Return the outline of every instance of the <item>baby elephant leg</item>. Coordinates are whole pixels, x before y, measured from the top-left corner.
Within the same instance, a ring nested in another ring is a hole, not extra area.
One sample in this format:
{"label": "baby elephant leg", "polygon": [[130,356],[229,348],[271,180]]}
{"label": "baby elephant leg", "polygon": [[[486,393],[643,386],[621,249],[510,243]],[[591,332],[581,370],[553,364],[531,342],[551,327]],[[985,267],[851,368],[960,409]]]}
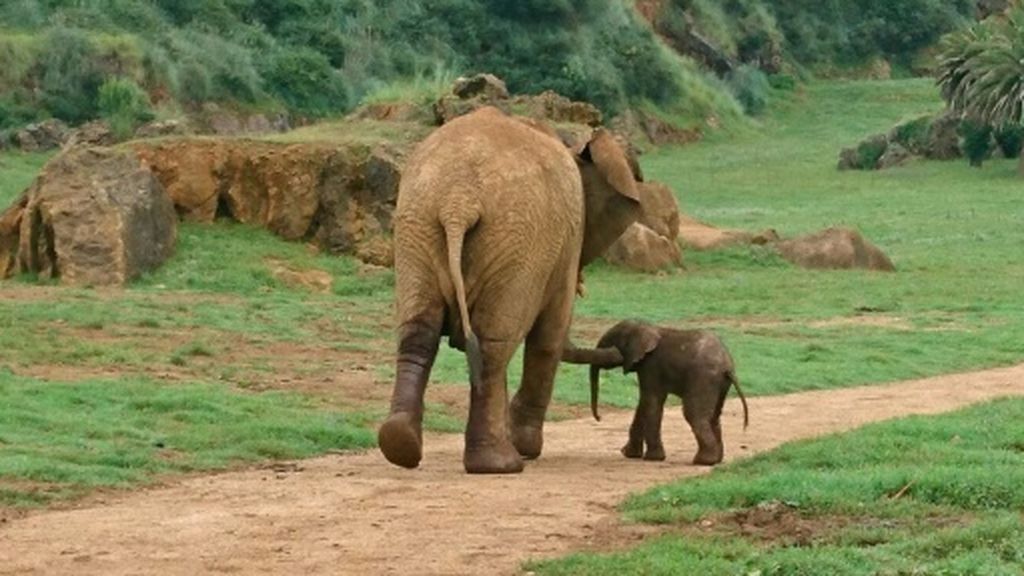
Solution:
{"label": "baby elephant leg", "polygon": [[714,465],[722,461],[724,454],[724,450],[721,435],[719,418],[725,395],[719,394],[719,386],[714,386],[709,382],[693,387],[694,392],[684,399],[683,411],[684,417],[690,426],[698,445],[698,450],[692,463],[699,465]]}
{"label": "baby elephant leg", "polygon": [[645,423],[644,420],[646,412],[645,406],[646,402],[642,393],[635,411],[633,420],[629,430],[629,441],[622,447],[621,452],[626,458],[637,459],[643,457],[643,443]]}
{"label": "baby elephant leg", "polygon": [[645,405],[644,428],[643,435],[646,448],[643,458],[650,461],[663,461],[666,457],[661,435],[662,416],[667,393],[654,389],[648,390],[641,384],[642,392],[647,398]]}

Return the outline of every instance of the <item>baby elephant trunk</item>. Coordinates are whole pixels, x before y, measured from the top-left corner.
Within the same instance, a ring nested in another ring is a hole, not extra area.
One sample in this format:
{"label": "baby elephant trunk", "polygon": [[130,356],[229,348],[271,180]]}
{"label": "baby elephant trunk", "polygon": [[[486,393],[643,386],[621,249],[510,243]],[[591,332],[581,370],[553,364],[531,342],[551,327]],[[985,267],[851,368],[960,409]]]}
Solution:
{"label": "baby elephant trunk", "polygon": [[598,410],[600,369],[620,367],[624,361],[621,352],[615,347],[588,349],[580,349],[568,344],[563,351],[562,362],[574,364],[585,364],[590,365],[590,376],[591,408],[594,418],[599,421],[601,420]]}

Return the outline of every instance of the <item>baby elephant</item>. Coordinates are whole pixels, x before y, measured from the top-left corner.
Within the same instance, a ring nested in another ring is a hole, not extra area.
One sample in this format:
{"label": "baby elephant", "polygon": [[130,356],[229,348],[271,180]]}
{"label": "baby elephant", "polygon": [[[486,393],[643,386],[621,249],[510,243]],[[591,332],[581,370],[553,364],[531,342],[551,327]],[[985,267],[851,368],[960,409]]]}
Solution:
{"label": "baby elephant", "polygon": [[683,400],[683,413],[696,438],[699,448],[693,462],[700,465],[713,465],[722,461],[724,452],[720,422],[720,416],[730,386],[735,386],[743,405],[745,429],[748,423],[747,403],[736,378],[733,359],[718,337],[706,330],[679,330],[656,326],[640,321],[622,321],[601,336],[596,349],[578,349],[568,343],[561,359],[569,363],[590,365],[591,405],[594,416],[598,420],[599,373],[601,369],[622,366],[624,373],[634,372],[638,374],[640,397],[629,433],[629,441],[621,450],[625,457],[664,461],[665,453],[661,437],[661,423],[664,404],[669,393],[677,394]]}

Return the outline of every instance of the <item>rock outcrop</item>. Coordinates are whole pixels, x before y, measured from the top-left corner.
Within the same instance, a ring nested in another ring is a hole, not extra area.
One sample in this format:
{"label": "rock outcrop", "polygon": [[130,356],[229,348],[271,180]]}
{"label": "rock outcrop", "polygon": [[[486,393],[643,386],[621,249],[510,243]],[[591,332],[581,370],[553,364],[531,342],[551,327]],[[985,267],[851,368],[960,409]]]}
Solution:
{"label": "rock outcrop", "polygon": [[767,229],[760,232],[718,228],[695,219],[685,214],[680,214],[679,241],[683,246],[696,250],[714,250],[736,245],[764,245],[778,240],[779,236],[774,229]]}
{"label": "rock outcrop", "polygon": [[30,124],[19,130],[13,135],[12,142],[15,146],[26,152],[35,152],[55,149],[62,147],[69,135],[70,129],[63,121],[56,119],[49,119],[44,121]]}
{"label": "rock outcrop", "polygon": [[894,271],[895,267],[892,262],[881,249],[865,239],[858,231],[846,228],[830,228],[819,232],[798,238],[778,242],[774,245],[783,258],[801,267],[815,269],[851,269],[855,268],[882,271]]}
{"label": "rock outcrop", "polygon": [[63,282],[75,285],[119,285],[163,263],[174,252],[177,219],[170,200],[161,184],[147,167],[130,151],[106,149],[79,148],[64,153],[51,161],[21,199],[0,216],[0,271],[4,276],[22,272],[33,272],[44,278],[58,278]]}
{"label": "rock outcrop", "polygon": [[164,185],[178,213],[185,219],[211,223],[216,217],[229,217],[241,222],[264,227],[287,240],[312,240],[323,249],[335,253],[348,253],[376,265],[390,265],[393,258],[390,246],[391,215],[396,203],[402,156],[398,151],[382,147],[373,149],[357,146],[340,147],[317,144],[291,144],[238,140],[169,140],[158,142],[138,142],[132,147]]}

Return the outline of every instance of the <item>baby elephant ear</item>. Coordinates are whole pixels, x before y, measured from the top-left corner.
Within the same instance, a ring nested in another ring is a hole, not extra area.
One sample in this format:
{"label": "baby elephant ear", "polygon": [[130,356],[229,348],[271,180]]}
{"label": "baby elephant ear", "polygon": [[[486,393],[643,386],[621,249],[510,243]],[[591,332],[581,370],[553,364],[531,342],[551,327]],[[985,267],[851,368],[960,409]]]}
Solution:
{"label": "baby elephant ear", "polygon": [[640,362],[657,347],[661,336],[659,331],[655,327],[644,325],[634,327],[634,333],[624,354],[624,362],[623,366],[624,372],[635,371],[635,365]]}

